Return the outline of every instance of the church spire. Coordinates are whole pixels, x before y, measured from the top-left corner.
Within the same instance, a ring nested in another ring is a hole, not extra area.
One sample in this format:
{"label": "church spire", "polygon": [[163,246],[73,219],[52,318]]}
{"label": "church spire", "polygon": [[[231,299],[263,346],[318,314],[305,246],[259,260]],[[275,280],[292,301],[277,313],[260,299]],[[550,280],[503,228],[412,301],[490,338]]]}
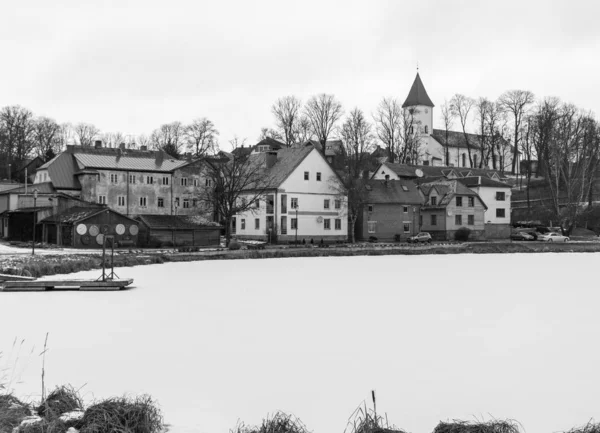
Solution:
{"label": "church spire", "polygon": [[416,76],[409,93],[402,107],[403,108],[420,105],[422,106],[435,107],[431,100],[428,96],[423,84],[420,78],[417,66],[417,72]]}

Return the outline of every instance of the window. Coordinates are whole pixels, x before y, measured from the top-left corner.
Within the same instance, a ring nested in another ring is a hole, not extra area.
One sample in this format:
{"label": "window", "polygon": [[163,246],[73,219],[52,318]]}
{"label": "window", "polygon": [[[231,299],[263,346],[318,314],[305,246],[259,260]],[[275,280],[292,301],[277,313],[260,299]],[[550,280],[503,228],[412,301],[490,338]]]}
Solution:
{"label": "window", "polygon": [[117,183],[118,179],[118,175],[116,174],[111,173],[110,176],[110,182],[113,183]]}
{"label": "window", "polygon": [[283,235],[287,234],[287,216],[281,216],[281,221],[280,226],[281,234]]}
{"label": "window", "polygon": [[505,192],[497,191],[496,194],[496,200],[499,201],[505,201]]}
{"label": "window", "polygon": [[257,218],[255,220],[255,229],[258,230],[260,229],[260,220],[261,219]]}
{"label": "window", "polygon": [[335,209],[341,209],[341,200],[335,200],[334,203]]}
{"label": "window", "polygon": [[287,194],[283,194],[282,196],[281,194],[281,213],[283,214],[287,213]]}
{"label": "window", "polygon": [[291,208],[293,209],[297,209],[298,207],[298,198],[291,198]]}
{"label": "window", "polygon": [[241,219],[241,230],[245,230],[245,223],[246,225],[245,219]]}
{"label": "window", "polygon": [[146,183],[149,184],[153,184],[153,176],[146,176]]}
{"label": "window", "polygon": [[437,205],[437,198],[436,196],[432,196],[430,199],[431,205],[433,206]]}
{"label": "window", "polygon": [[186,198],[187,199],[183,199],[183,208],[189,208],[190,206],[190,200]]}
{"label": "window", "polygon": [[255,204],[255,208],[258,208],[256,209],[260,208],[260,199],[256,199]]}
{"label": "window", "polygon": [[316,175],[316,179],[317,181],[321,181],[321,172],[317,172]]}
{"label": "window", "polygon": [[474,225],[474,215],[468,215],[467,218],[467,224],[470,225]]}
{"label": "window", "polygon": [[403,225],[403,229],[404,233],[410,233],[410,223],[404,223]]}
{"label": "window", "polygon": [[421,227],[423,224],[423,215],[419,215],[419,226]]}
{"label": "window", "polygon": [[187,181],[189,180],[185,177],[181,177],[183,178],[180,178],[180,185],[183,186],[187,186]]}
{"label": "window", "polygon": [[241,200],[241,207],[244,209],[246,209],[247,205],[247,199],[246,197],[242,197]]}
{"label": "window", "polygon": [[505,209],[503,208],[500,208],[496,209],[496,217],[499,218],[504,218],[505,216]]}
{"label": "window", "polygon": [[474,207],[474,197],[468,197],[468,207]]}
{"label": "window", "polygon": [[458,207],[462,207],[462,197],[458,196],[460,197],[456,197],[456,206]]}
{"label": "window", "polygon": [[297,219],[296,218],[292,218],[290,219],[291,225],[291,230],[296,230],[298,227]]}
{"label": "window", "polygon": [[368,221],[368,233],[375,233],[376,231],[376,221]]}
{"label": "window", "polygon": [[341,230],[341,219],[335,219],[335,230]]}
{"label": "window", "polygon": [[177,198],[175,198],[175,207],[179,207],[180,205],[180,200],[177,196]]}
{"label": "window", "polygon": [[273,214],[274,212],[274,196],[272,195],[267,195],[267,206],[266,213],[269,214]]}
{"label": "window", "polygon": [[106,196],[104,195],[100,195],[98,198],[98,203],[102,204],[106,204]]}
{"label": "window", "polygon": [[409,210],[408,206],[403,206],[403,213],[408,213],[409,211]]}
{"label": "window", "polygon": [[145,197],[140,197],[140,199],[139,203],[141,207],[146,207],[147,203],[147,198]]}
{"label": "window", "polygon": [[433,226],[437,225],[437,215],[430,215],[430,224]]}
{"label": "window", "polygon": [[462,154],[462,167],[466,167],[466,154]]}
{"label": "window", "polygon": [[462,225],[462,215],[455,215],[455,225]]}
{"label": "window", "polygon": [[162,179],[162,185],[169,185],[169,177],[165,176]]}
{"label": "window", "polygon": [[157,200],[157,205],[159,208],[163,208],[164,206],[164,198],[160,197]]}
{"label": "window", "polygon": [[325,199],[324,202],[324,209],[329,209],[330,207],[330,201],[329,199]]}
{"label": "window", "polygon": [[332,220],[328,219],[325,219],[323,220],[324,224],[324,228],[325,230],[329,230],[331,229],[330,222]]}
{"label": "window", "polygon": [[132,174],[130,174],[129,177],[129,183],[131,184],[135,184],[136,182],[136,176]]}
{"label": "window", "polygon": [[211,187],[212,185],[212,179],[208,179],[208,177],[205,181],[205,186],[207,187]]}
{"label": "window", "polygon": [[374,206],[372,205],[368,205],[368,212],[373,212],[374,208]]}
{"label": "window", "polygon": [[309,180],[309,173],[310,172],[306,171],[304,173],[304,180]]}
{"label": "window", "polygon": [[402,187],[402,190],[408,192],[409,190],[407,186],[405,185],[400,186]]}
{"label": "window", "polygon": [[194,198],[192,201],[192,205],[193,207],[197,207],[197,204],[198,200]]}
{"label": "window", "polygon": [[123,196],[119,196],[118,199],[118,206],[125,206],[125,197]]}
{"label": "window", "polygon": [[429,125],[425,125],[424,127],[424,131],[426,134],[429,133],[428,126]]}

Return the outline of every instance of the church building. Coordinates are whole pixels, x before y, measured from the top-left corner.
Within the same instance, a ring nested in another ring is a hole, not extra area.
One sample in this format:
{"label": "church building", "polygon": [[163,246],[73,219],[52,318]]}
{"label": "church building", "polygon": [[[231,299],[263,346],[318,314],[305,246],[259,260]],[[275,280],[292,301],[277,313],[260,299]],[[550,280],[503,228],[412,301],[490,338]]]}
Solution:
{"label": "church building", "polygon": [[[444,143],[448,142],[448,166],[455,167],[479,168],[482,156],[480,135],[468,133],[466,135],[461,131],[449,131],[433,128],[433,114],[435,106],[426,91],[418,71],[402,108],[411,113],[413,126],[411,128],[411,132],[414,136],[418,144],[417,165],[446,166],[445,149]],[[512,148],[506,140],[499,138],[499,144],[496,154],[497,161],[496,168],[502,171],[510,171],[512,164]],[[489,155],[483,168],[493,168],[492,159]],[[468,148],[470,148],[473,166],[471,167],[468,154]]]}

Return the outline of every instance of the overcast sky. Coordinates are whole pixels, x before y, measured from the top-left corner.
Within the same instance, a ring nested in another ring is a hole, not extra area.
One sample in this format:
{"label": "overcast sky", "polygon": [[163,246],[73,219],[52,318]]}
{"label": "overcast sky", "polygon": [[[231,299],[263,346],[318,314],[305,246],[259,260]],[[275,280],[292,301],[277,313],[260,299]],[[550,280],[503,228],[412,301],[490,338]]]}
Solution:
{"label": "overcast sky", "polygon": [[[429,96],[437,107],[456,93],[495,99],[505,90],[519,88],[533,91],[537,97],[555,96],[600,114],[600,77],[598,3],[591,1],[511,1],[493,2],[469,1],[350,1],[304,0],[300,2],[268,1],[106,1],[98,2],[33,0],[2,7],[0,18],[0,41],[3,57],[0,85],[0,106],[19,104],[61,122],[90,122],[105,132],[121,131],[126,134],[148,134],[161,124],[176,121],[189,122],[194,118],[208,116],[221,132],[221,149],[230,149],[228,141],[236,135],[254,144],[262,127],[274,126],[270,106],[280,96],[295,95],[305,101],[312,95],[324,92],[335,94],[347,111],[357,106],[370,114],[383,96],[395,96],[403,102],[415,77],[417,62]],[[434,123],[439,126],[439,108],[434,113]]]}

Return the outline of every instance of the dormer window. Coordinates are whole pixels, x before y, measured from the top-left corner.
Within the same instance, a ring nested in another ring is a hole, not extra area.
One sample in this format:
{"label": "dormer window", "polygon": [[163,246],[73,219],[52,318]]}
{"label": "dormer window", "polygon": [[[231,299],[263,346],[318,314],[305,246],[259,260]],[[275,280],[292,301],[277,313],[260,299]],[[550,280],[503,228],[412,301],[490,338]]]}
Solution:
{"label": "dormer window", "polygon": [[424,127],[424,131],[426,134],[429,133],[428,126],[429,125],[425,125]]}
{"label": "dormer window", "polygon": [[432,206],[438,205],[437,204],[437,198],[436,196],[432,196],[430,199],[430,202]]}

